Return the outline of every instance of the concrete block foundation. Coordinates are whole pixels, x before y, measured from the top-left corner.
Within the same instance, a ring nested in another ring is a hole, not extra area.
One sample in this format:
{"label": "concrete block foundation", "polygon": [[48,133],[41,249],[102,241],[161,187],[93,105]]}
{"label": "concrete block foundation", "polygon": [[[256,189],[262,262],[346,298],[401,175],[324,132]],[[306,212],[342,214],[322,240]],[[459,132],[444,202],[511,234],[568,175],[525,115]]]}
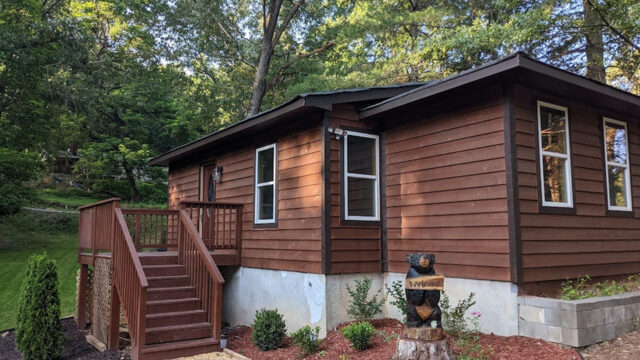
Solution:
{"label": "concrete block foundation", "polygon": [[612,339],[624,333],[640,328],[640,292],[635,292],[605,297],[599,297],[581,300],[567,300],[527,296],[518,296],[519,335],[523,336],[532,337],[576,347],[586,346]]}

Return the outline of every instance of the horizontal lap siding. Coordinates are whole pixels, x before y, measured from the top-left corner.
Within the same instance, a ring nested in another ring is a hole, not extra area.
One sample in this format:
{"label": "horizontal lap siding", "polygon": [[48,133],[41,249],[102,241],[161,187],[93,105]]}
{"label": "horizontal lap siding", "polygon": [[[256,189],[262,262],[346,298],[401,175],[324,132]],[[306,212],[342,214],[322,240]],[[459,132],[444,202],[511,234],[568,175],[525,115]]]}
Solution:
{"label": "horizontal lap siding", "polygon": [[[515,87],[515,112],[519,187],[523,277],[525,283],[552,280],[562,280],[587,274],[591,276],[610,276],[640,272],[640,190],[639,184],[640,140],[636,122],[628,123],[634,212],[635,217],[608,216],[606,210],[605,176],[603,162],[602,125],[601,110],[586,105],[548,96],[523,87]],[[537,117],[536,100],[568,107],[572,158],[572,171],[574,191],[575,215],[550,214],[540,213],[538,202],[541,196],[538,177],[539,166],[537,158],[535,133]]]}
{"label": "horizontal lap siding", "polygon": [[[331,273],[350,273],[377,272],[381,271],[381,238],[380,225],[354,225],[344,224],[341,217],[343,209],[341,204],[342,180],[341,162],[342,158],[340,143],[335,137],[330,137],[330,181],[331,185],[330,208],[331,229],[330,233],[331,245]],[[368,123],[359,121],[354,107],[349,105],[334,105],[331,114],[330,126],[334,128],[361,129],[362,132],[377,133]]]}
{"label": "horizontal lap siding", "polygon": [[[405,260],[406,253],[419,252],[435,253],[437,258],[436,270],[446,276],[509,281],[509,250],[508,237],[503,110],[499,88],[486,89],[482,94],[467,95],[471,99],[476,99],[474,104],[438,115],[426,117],[429,107],[425,107],[424,112],[417,114],[418,119],[386,130],[386,170],[387,228],[389,272],[406,272],[408,265]],[[466,104],[468,100],[457,99],[459,104]]]}
{"label": "horizontal lap siding", "polygon": [[169,208],[177,208],[180,201],[191,200],[198,200],[199,192],[199,164],[191,163],[179,166],[171,165],[169,170],[168,187],[168,204]]}
{"label": "horizontal lap siding", "polygon": [[322,147],[320,127],[289,135],[278,140],[277,195],[278,199],[277,228],[254,228],[253,220],[254,206],[254,172],[255,148],[247,148],[220,156],[216,160],[216,165],[225,167],[222,181],[216,185],[216,200],[220,202],[243,203],[243,266],[283,270],[320,273],[322,257],[321,242],[321,175]]}

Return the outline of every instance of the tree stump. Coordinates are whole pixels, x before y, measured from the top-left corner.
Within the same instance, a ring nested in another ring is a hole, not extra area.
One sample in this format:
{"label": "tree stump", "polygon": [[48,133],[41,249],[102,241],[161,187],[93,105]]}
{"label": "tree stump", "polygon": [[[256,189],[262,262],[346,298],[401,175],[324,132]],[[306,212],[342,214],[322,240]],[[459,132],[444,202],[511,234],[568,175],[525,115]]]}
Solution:
{"label": "tree stump", "polygon": [[400,339],[399,338],[396,352],[390,360],[452,360],[453,358],[452,354],[446,339],[443,339],[435,341],[428,341],[405,338],[404,337]]}

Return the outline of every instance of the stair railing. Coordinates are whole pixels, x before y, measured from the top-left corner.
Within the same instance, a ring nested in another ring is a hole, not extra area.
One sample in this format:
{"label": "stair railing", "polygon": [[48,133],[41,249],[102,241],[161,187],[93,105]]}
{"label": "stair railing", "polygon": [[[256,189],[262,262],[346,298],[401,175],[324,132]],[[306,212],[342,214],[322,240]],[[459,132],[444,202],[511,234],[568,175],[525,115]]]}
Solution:
{"label": "stair railing", "polygon": [[114,208],[115,226],[113,233],[112,264],[113,273],[112,279],[119,296],[119,300],[127,320],[131,341],[132,358],[141,358],[143,348],[145,344],[146,311],[147,293],[148,283],[124,218],[120,208]]}
{"label": "stair railing", "polygon": [[217,341],[220,341],[222,317],[222,292],[224,281],[223,277],[203,241],[197,229],[191,220],[190,215],[184,210],[180,210],[180,215],[178,235],[178,251],[180,263],[184,265],[192,285],[196,290],[196,294],[202,301],[203,310],[205,311],[208,322],[212,324],[212,338]]}

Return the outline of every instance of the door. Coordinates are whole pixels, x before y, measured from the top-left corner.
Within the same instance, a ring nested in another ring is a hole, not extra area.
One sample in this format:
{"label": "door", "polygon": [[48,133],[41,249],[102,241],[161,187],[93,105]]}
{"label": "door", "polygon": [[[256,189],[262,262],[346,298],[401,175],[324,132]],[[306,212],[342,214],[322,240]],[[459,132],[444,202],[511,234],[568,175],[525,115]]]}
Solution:
{"label": "door", "polygon": [[[201,213],[200,230],[202,236],[202,240],[209,249],[213,249],[215,242],[215,209],[209,206],[205,206]],[[215,189],[216,183],[214,175],[215,164],[211,164],[209,165],[203,166],[203,192],[202,201],[209,202],[215,202]]]}

